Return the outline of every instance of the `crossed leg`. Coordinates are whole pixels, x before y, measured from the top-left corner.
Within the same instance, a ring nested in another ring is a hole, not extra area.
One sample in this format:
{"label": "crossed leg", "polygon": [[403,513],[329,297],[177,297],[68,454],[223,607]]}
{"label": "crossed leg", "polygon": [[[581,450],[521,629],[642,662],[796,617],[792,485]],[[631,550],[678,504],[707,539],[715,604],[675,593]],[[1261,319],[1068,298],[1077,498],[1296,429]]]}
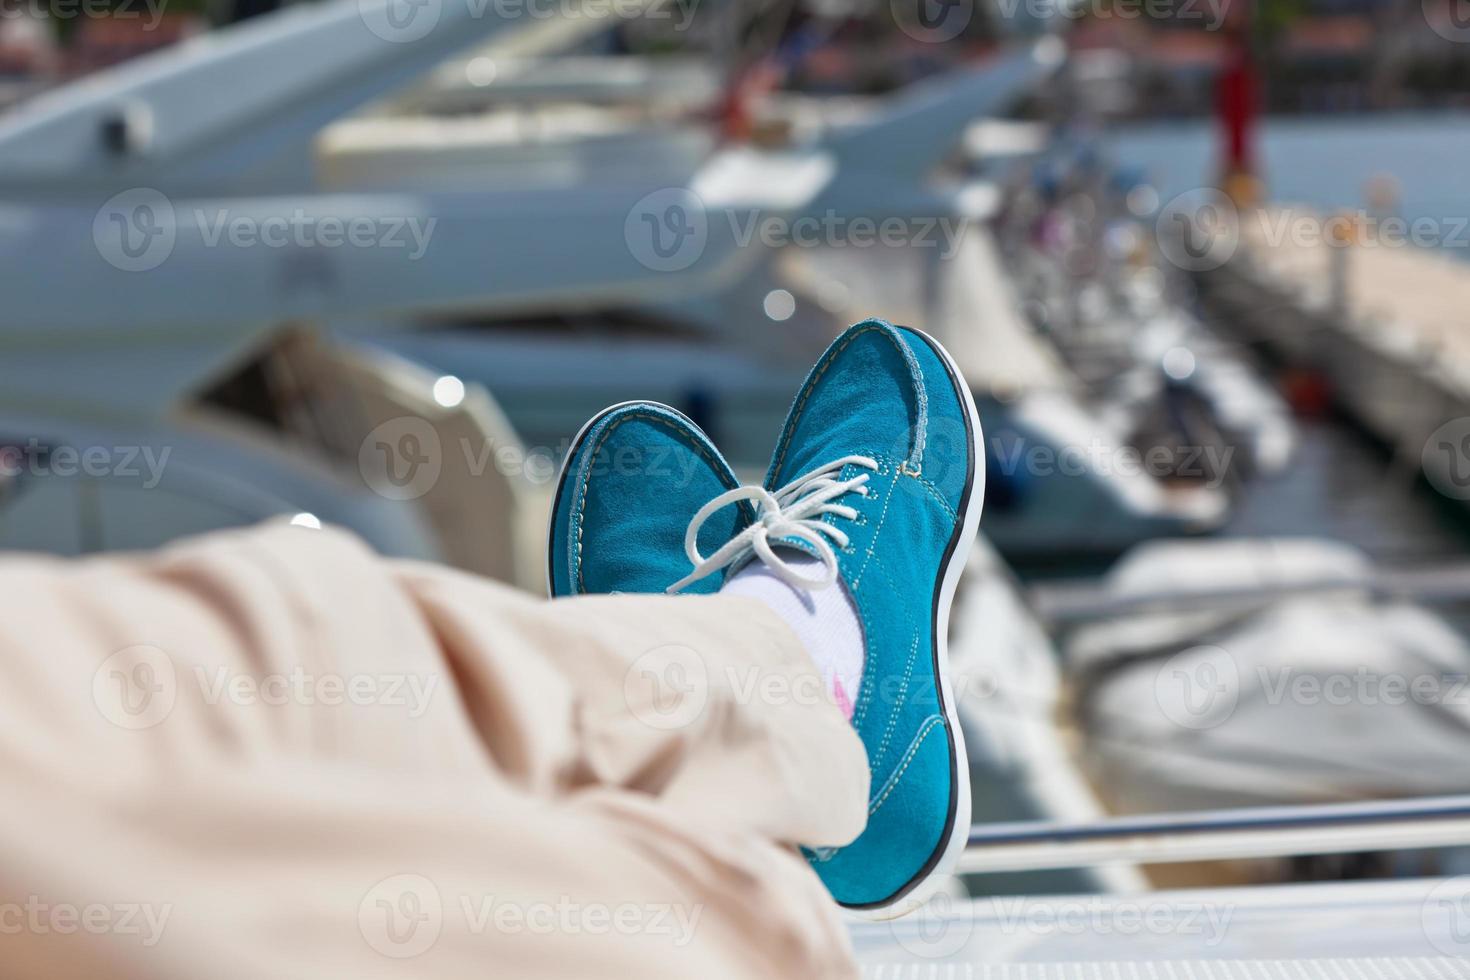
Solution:
{"label": "crossed leg", "polygon": [[759,602],[733,597],[596,597],[548,602],[435,566],[381,560],[344,533],[275,526],[190,540],[156,554],[70,563],[33,557],[0,560],[0,783],[0,929],[14,976],[280,977],[460,975],[698,977],[849,976],[855,971],[836,909],[793,845],[838,846],[857,836],[865,820],[869,777],[861,743],[827,696],[795,637]]}

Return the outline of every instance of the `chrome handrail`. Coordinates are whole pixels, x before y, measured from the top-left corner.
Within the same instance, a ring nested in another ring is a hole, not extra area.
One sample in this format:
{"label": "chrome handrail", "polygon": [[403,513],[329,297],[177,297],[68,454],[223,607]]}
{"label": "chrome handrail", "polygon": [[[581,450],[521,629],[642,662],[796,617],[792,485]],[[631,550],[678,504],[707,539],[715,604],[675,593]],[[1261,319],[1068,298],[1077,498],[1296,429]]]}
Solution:
{"label": "chrome handrail", "polygon": [[973,825],[957,870],[962,873],[991,873],[1084,867],[1116,863],[1162,863],[1461,846],[1470,846],[1470,794],[1404,800],[1236,809],[1109,818],[1083,824],[1017,822]]}

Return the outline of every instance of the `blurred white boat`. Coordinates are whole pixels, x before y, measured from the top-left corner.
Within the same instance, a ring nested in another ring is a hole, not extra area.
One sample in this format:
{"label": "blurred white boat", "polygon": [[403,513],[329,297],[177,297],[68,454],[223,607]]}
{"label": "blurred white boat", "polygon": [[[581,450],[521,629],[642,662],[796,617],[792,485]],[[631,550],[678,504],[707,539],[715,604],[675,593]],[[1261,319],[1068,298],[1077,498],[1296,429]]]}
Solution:
{"label": "blurred white boat", "polygon": [[698,113],[710,113],[721,93],[719,76],[708,61],[674,57],[595,56],[503,57],[475,53],[448,61],[433,72],[428,82],[366,112],[331,124],[322,131],[315,149],[322,187],[344,190],[442,188],[580,186],[593,182],[611,185],[660,179],[681,186],[718,147],[715,128],[698,120]]}
{"label": "blurred white boat", "polygon": [[[812,290],[791,262],[791,255],[812,250],[805,244],[766,244],[762,230],[883,219],[960,222],[993,208],[989,186],[973,182],[935,183],[927,179],[959,139],[966,121],[1004,107],[1053,68],[1054,45],[1039,44],[875,100],[837,124],[813,126],[783,154],[809,154],[830,163],[830,176],[810,198],[781,211],[752,212],[753,222],[708,199],[693,199],[695,222],[746,236],[750,261],[710,289],[690,289],[612,308],[567,309],[544,317],[466,314],[427,322],[376,340],[397,353],[475,381],[494,392],[527,442],[556,449],[593,413],[609,402],[649,397],[676,405],[707,429],[737,466],[759,476],[791,397],[812,361],[847,323],[871,315],[828,291]],[[619,187],[628,173],[615,149],[604,168],[599,139],[569,131],[544,142],[532,132],[533,153],[561,146],[567,166],[520,167],[520,149],[498,150],[484,143],[464,158],[490,179],[498,179],[502,162],[531,186]],[[619,134],[645,133],[644,161],[631,170],[685,180],[681,167],[693,165],[700,140],[712,139],[703,123],[652,126],[611,115]],[[364,168],[377,152],[394,159],[394,139],[413,145],[415,133],[434,132],[442,121],[419,116],[386,115],[369,120],[384,136],[376,150],[364,150],[358,165]],[[532,100],[562,97],[558,86],[548,74],[545,90],[507,81],[511,95],[497,96],[498,80],[482,91],[488,105],[515,104],[532,88]],[[424,174],[434,174],[441,161],[454,168],[461,149],[441,131],[422,145]],[[689,140],[690,153],[668,152],[664,139]],[[612,82],[597,111],[624,88]],[[486,116],[449,124],[483,127]],[[406,164],[402,180],[416,172]]]}
{"label": "blurred white boat", "polygon": [[[629,247],[627,226],[639,201],[655,191],[692,194],[732,215],[780,214],[813,198],[831,174],[824,155],[717,150],[677,186],[655,173],[615,186],[323,193],[314,152],[320,128],[480,39],[516,26],[472,6],[451,6],[409,36],[418,7],[395,0],[337,0],[264,16],[45,93],[0,122],[0,263],[7,269],[0,345],[8,376],[0,399],[0,446],[5,452],[0,543],[63,552],[158,545],[181,534],[249,523],[277,513],[344,524],[387,553],[438,557],[512,581],[535,583],[541,559],[520,545],[552,473],[527,452],[486,393],[376,351],[295,339],[325,320],[359,331],[386,316],[463,310],[530,313],[647,302],[724,282],[759,256],[715,224],[691,261],[667,269]],[[415,248],[267,241],[271,228],[365,225],[382,235],[422,231]],[[567,41],[604,24],[607,10],[530,24],[538,39]],[[143,487],[135,462],[151,454],[161,471]],[[72,460],[89,451],[94,464],[83,473]]]}
{"label": "blurred white boat", "polygon": [[1078,719],[1085,733],[1086,765],[1095,785],[1106,786],[1110,807],[1130,812],[1409,797],[1470,792],[1470,768],[1465,749],[1470,730],[1470,647],[1444,619],[1410,600],[1380,597],[1372,564],[1351,546],[1314,539],[1246,539],[1202,542],[1160,542],[1140,547],[1118,564],[1065,646],[1068,673],[1078,686]]}

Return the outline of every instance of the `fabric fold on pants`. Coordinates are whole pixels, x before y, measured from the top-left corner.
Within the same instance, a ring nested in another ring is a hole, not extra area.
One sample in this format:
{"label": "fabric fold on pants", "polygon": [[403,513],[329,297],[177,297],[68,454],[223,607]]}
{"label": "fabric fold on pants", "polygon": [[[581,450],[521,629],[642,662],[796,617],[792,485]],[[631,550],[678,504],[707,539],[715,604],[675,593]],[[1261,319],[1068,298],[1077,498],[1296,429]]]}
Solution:
{"label": "fabric fold on pants", "polygon": [[863,747],[828,696],[795,636],[757,601],[733,597],[607,596],[548,601],[435,565],[382,560],[345,532],[274,525],[189,540],[154,554],[69,561],[27,556],[0,559],[0,773],[8,799],[0,811],[0,919],[7,977],[327,977],[590,976],[837,977],[856,973],[839,913],[795,846],[841,846],[863,830],[869,786]]}

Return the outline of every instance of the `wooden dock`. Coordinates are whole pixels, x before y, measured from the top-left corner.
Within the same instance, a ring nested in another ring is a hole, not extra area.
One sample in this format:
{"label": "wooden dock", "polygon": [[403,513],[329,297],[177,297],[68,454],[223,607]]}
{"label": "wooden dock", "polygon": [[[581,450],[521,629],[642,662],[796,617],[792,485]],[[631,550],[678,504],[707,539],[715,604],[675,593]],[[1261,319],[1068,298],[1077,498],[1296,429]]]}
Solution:
{"label": "wooden dock", "polygon": [[[1371,224],[1358,217],[1325,215],[1304,209],[1275,207],[1240,213],[1238,243],[1223,266],[1196,275],[1204,299],[1222,313],[1242,334],[1268,348],[1288,362],[1320,373],[1330,381],[1337,400],[1374,434],[1424,470],[1433,486],[1450,496],[1470,502],[1470,263],[1441,250],[1415,245],[1398,234],[1379,238]],[[1470,230],[1462,230],[1458,240],[1470,248]]]}
{"label": "wooden dock", "polygon": [[[1255,275],[1322,312],[1341,311],[1392,349],[1441,361],[1449,357],[1470,370],[1470,263],[1439,250],[1416,246],[1397,233],[1375,232],[1371,223],[1361,227],[1353,215],[1332,216],[1305,209],[1280,207],[1245,212],[1239,220],[1240,242],[1237,255]],[[1452,236],[1447,224],[1438,237],[1470,247],[1464,229]],[[1343,242],[1338,230],[1346,228],[1350,239]],[[1341,275],[1341,288],[1333,288]]]}

